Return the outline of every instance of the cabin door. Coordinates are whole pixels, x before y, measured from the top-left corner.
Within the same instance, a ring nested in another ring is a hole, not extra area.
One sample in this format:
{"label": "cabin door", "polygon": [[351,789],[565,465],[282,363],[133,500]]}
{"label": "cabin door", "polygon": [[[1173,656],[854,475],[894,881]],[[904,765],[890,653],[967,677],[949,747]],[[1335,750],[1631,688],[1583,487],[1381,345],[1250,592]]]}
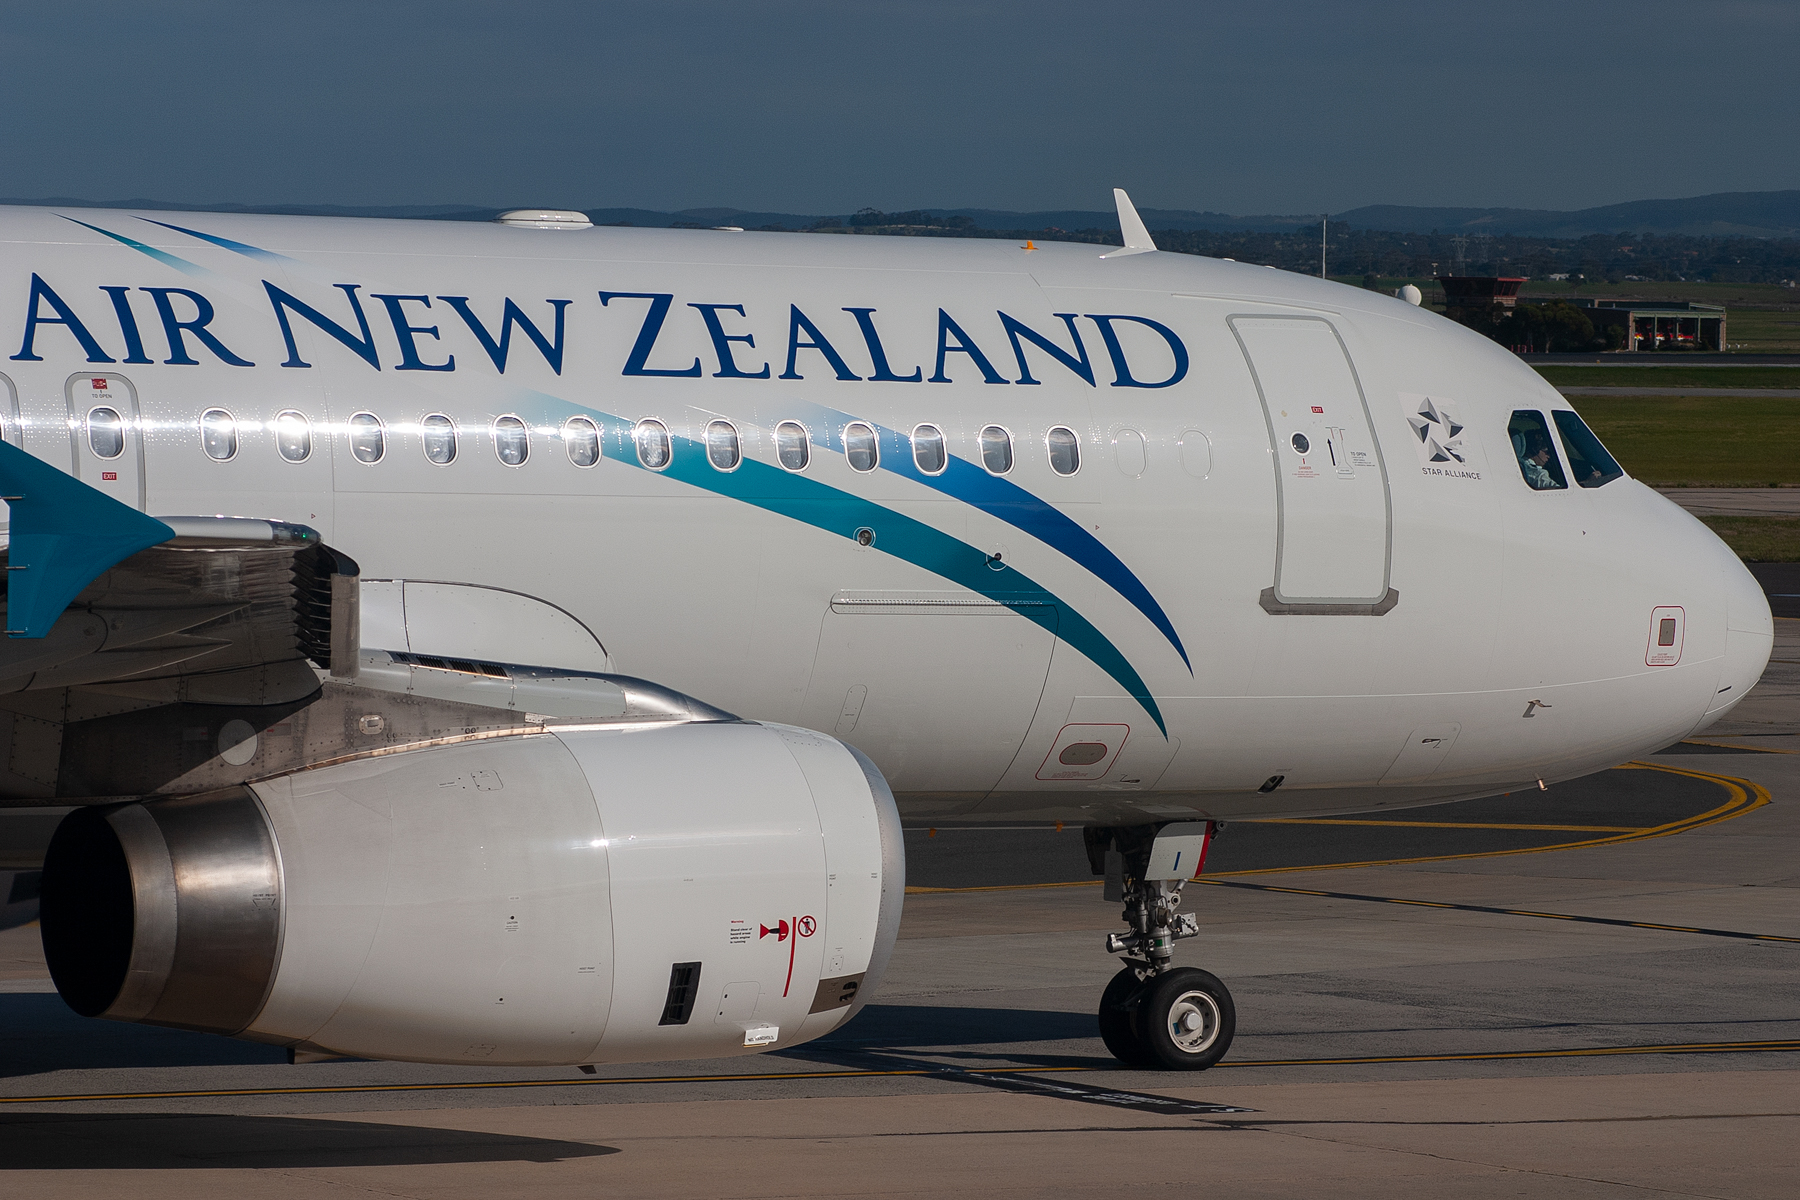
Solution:
{"label": "cabin door", "polygon": [[1385,468],[1356,375],[1335,328],[1322,318],[1283,316],[1237,316],[1229,321],[1250,364],[1260,395],[1270,437],[1277,485],[1278,533],[1273,602],[1303,611],[1310,606],[1381,605],[1388,597],[1391,538],[1391,504]]}
{"label": "cabin door", "polygon": [[134,386],[123,376],[109,372],[71,376],[66,387],[75,474],[81,481],[128,506],[143,511],[147,504],[140,411]]}

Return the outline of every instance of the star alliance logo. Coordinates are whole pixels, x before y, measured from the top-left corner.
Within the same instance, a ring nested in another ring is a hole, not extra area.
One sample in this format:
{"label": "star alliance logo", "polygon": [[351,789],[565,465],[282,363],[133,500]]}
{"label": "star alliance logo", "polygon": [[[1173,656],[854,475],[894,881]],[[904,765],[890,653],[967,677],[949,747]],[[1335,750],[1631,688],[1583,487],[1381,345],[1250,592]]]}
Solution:
{"label": "star alliance logo", "polygon": [[1398,398],[1412,434],[1412,443],[1417,454],[1421,476],[1475,481],[1482,478],[1486,465],[1485,453],[1477,433],[1456,416],[1454,410],[1462,407],[1455,402],[1414,393],[1399,393]]}
{"label": "star alliance logo", "polygon": [[1407,419],[1417,439],[1422,461],[1429,463],[1463,463],[1467,461],[1467,452],[1462,435],[1465,427],[1430,397],[1422,397],[1415,413]]}

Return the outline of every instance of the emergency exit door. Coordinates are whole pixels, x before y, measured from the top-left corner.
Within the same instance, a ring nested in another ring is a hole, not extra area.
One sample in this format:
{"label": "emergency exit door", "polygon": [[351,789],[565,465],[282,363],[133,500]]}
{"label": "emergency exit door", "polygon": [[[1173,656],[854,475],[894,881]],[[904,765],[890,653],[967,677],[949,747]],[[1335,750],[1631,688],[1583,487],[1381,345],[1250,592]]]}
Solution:
{"label": "emergency exit door", "polygon": [[1379,606],[1388,601],[1391,534],[1391,503],[1385,469],[1357,379],[1335,328],[1326,320],[1310,317],[1237,317],[1230,322],[1250,364],[1266,417],[1277,483],[1278,529],[1273,599],[1278,606],[1304,612],[1310,606]]}
{"label": "emergency exit door", "polygon": [[72,375],[66,387],[75,474],[81,481],[128,506],[143,511],[146,504],[141,416],[135,388],[125,376],[109,373]]}

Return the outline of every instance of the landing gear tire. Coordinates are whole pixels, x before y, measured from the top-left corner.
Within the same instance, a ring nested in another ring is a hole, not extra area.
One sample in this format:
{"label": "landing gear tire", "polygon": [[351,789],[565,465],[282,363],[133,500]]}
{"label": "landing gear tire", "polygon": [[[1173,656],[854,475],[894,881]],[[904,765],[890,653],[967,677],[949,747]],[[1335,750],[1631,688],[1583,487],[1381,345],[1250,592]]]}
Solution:
{"label": "landing gear tire", "polygon": [[1098,1018],[1101,1037],[1108,1051],[1121,1062],[1133,1066],[1150,1065],[1135,1028],[1135,1010],[1127,1006],[1134,995],[1146,985],[1135,968],[1127,967],[1117,973],[1107,985],[1100,1000]]}
{"label": "landing gear tire", "polygon": [[[1235,1008],[1227,987],[1211,973],[1193,968],[1175,968],[1144,981],[1130,1015],[1137,1062],[1167,1070],[1203,1070],[1219,1062],[1228,1051],[1235,1033]],[[1108,993],[1131,971],[1125,971],[1109,985]],[[1102,1029],[1105,1036],[1105,1009],[1102,1005]]]}

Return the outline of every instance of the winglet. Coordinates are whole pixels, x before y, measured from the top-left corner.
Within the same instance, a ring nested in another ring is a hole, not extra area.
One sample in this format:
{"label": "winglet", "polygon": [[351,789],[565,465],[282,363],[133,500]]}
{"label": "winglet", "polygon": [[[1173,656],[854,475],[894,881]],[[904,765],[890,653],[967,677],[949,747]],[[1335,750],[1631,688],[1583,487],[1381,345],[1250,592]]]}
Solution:
{"label": "winglet", "polygon": [[1123,189],[1115,188],[1114,192],[1123,244],[1120,249],[1110,251],[1100,257],[1111,258],[1153,251],[1157,249],[1145,224],[1128,195]]}
{"label": "winglet", "polygon": [[15,638],[44,638],[74,598],[108,569],[141,550],[175,537],[172,527],[123,504],[8,443],[0,442],[0,489],[11,509],[10,542],[7,570],[6,635]]}

